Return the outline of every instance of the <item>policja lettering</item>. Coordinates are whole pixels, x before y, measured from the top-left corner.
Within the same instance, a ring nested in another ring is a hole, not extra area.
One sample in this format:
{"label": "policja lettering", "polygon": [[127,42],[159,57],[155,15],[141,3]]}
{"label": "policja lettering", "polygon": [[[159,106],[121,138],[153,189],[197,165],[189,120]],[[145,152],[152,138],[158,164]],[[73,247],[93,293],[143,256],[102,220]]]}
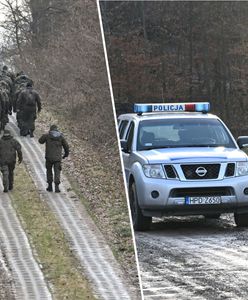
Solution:
{"label": "policja lettering", "polygon": [[160,112],[167,111],[184,111],[185,109],[184,105],[178,104],[180,105],[177,104],[173,105],[153,105],[153,111],[155,112],[157,112],[162,111]]}

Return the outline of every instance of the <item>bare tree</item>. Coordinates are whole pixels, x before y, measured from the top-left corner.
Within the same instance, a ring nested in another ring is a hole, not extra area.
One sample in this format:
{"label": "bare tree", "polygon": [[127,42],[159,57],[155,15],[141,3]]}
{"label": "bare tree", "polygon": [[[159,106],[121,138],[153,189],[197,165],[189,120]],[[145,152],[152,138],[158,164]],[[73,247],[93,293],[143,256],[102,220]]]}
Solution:
{"label": "bare tree", "polygon": [[23,51],[23,47],[26,42],[30,39],[30,27],[31,17],[29,8],[26,0],[20,3],[20,1],[16,0],[2,0],[0,3],[3,8],[4,20],[0,24],[0,25],[4,30],[4,37],[8,44],[8,45],[12,50],[16,48],[17,49],[17,53],[22,59],[24,56]]}

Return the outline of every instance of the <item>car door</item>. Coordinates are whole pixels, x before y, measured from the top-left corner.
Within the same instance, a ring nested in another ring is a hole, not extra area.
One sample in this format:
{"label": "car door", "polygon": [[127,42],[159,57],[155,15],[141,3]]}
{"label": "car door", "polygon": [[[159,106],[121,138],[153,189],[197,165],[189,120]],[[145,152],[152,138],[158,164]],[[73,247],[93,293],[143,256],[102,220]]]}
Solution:
{"label": "car door", "polygon": [[131,166],[132,168],[131,154],[132,156],[132,148],[134,137],[135,122],[131,121],[128,128],[125,139],[127,142],[127,151],[122,150],[123,161],[124,163],[125,174],[127,182],[129,177]]}

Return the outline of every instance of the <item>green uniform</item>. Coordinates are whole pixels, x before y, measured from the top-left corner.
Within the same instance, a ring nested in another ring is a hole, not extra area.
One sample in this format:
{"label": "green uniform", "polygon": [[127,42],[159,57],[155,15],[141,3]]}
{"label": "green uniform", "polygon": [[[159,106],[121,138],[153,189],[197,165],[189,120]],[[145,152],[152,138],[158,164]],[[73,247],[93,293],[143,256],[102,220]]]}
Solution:
{"label": "green uniform", "polygon": [[9,121],[8,115],[10,112],[11,108],[8,95],[5,89],[1,88],[0,89],[0,104],[1,108],[0,113],[0,130],[4,130],[4,129],[6,125]]}
{"label": "green uniform", "polygon": [[[44,144],[46,144],[45,156],[46,160],[47,179],[47,183],[50,184],[53,182],[58,185],[59,183],[60,185],[60,174],[62,169],[61,164],[62,158],[68,157],[69,153],[69,147],[67,142],[61,133],[57,130],[52,130],[47,134],[45,134],[40,137],[39,142],[39,143]],[[62,150],[64,150],[64,155],[62,154]],[[54,171],[54,176],[53,173],[53,169]]]}
{"label": "green uniform", "polygon": [[39,113],[41,110],[41,102],[39,94],[31,87],[27,87],[27,88],[21,91],[18,97],[17,101],[16,108],[18,111],[18,116],[21,121],[19,121],[19,125],[21,124],[20,132],[21,130],[21,135],[25,136],[29,134],[32,136],[35,129],[35,122],[37,115],[37,109]]}
{"label": "green uniform", "polygon": [[5,191],[11,190],[13,188],[14,178],[14,172],[16,161],[16,155],[18,155],[18,159],[20,164],[22,160],[22,155],[21,146],[18,141],[13,138],[8,131],[4,131],[4,134],[0,141],[0,168],[3,176],[3,180],[4,190]]}

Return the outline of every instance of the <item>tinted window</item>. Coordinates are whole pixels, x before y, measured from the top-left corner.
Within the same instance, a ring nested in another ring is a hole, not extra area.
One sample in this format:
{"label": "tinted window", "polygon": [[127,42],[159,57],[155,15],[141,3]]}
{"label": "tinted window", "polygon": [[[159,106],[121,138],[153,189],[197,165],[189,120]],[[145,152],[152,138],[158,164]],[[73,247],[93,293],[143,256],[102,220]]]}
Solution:
{"label": "tinted window", "polygon": [[134,122],[131,122],[131,123],[128,130],[127,137],[127,147],[129,151],[131,150],[133,138],[134,130]]}
{"label": "tinted window", "polygon": [[127,126],[128,124],[128,120],[125,120],[121,121],[119,128],[119,133],[120,139],[123,139],[124,134]]}
{"label": "tinted window", "polygon": [[137,143],[137,150],[142,150],[158,148],[193,147],[215,147],[222,146],[230,148],[236,148],[228,132],[219,120],[213,119],[161,119],[159,120],[147,120],[140,122]]}

